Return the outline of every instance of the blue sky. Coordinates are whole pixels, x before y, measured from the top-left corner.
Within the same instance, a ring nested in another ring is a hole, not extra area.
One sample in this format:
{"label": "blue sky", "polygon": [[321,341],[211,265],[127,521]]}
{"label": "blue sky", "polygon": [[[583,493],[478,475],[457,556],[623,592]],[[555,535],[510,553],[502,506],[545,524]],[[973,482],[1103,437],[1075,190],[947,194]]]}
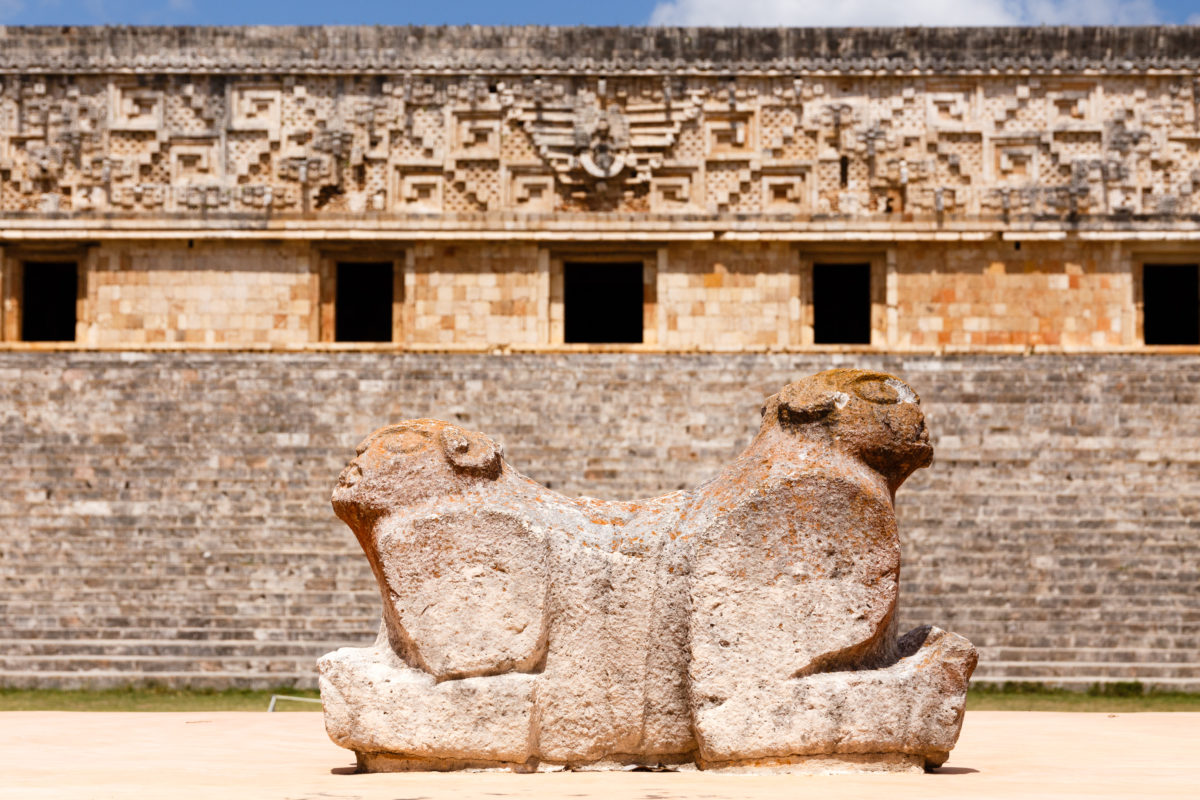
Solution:
{"label": "blue sky", "polygon": [[1200,0],[910,0],[687,0],[609,0],[583,3],[546,0],[450,0],[415,2],[411,0],[243,0],[220,4],[209,0],[0,0],[0,24],[466,24],[640,25],[651,23],[699,25],[840,25],[1105,24],[1200,23]]}

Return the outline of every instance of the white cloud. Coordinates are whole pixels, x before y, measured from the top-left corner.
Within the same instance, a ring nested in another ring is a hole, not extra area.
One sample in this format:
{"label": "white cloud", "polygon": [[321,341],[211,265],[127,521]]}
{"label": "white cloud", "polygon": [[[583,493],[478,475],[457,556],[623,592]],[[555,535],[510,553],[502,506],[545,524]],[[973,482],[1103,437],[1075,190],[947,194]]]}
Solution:
{"label": "white cloud", "polygon": [[666,0],[655,5],[649,24],[697,26],[889,26],[1087,24],[1147,24],[1159,21],[1160,16],[1153,0],[975,0],[971,3],[959,0],[799,0]]}
{"label": "white cloud", "polygon": [[1014,5],[1022,11],[1018,22],[1023,24],[1120,25],[1132,25],[1158,23],[1162,20],[1153,0],[1025,0]]}

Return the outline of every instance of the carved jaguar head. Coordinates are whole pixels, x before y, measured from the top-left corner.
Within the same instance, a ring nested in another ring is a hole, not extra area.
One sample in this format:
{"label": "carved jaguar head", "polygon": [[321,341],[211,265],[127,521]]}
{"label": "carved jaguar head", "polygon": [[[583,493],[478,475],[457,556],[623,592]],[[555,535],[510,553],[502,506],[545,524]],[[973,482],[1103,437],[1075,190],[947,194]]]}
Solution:
{"label": "carved jaguar head", "polygon": [[789,385],[764,403],[763,430],[776,425],[786,433],[827,441],[831,446],[855,456],[885,477],[893,492],[913,471],[932,464],[933,450],[918,396],[908,385],[891,375],[867,370],[837,369],[820,373]]}
{"label": "carved jaguar head", "polygon": [[356,531],[390,510],[410,505],[426,497],[457,492],[480,480],[491,480],[499,477],[503,468],[502,449],[488,437],[439,420],[417,419],[378,429],[356,447],[356,456],[341,473],[331,499],[335,513]]}

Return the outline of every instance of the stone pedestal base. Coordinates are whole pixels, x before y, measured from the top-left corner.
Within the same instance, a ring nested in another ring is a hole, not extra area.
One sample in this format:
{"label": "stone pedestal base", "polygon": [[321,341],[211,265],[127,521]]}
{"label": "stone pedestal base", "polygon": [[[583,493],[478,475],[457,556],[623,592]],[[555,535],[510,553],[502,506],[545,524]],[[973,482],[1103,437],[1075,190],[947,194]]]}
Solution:
{"label": "stone pedestal base", "polygon": [[[320,659],[321,687],[327,730],[334,742],[355,752],[359,772],[450,771],[504,771],[527,772],[567,770],[695,769],[741,773],[821,773],[918,771],[942,765],[959,734],[970,672],[976,661],[975,649],[963,638],[932,628],[919,628],[898,640],[899,660],[885,668],[817,674],[760,686],[695,714],[696,728],[703,738],[687,740],[677,752],[603,750],[593,745],[593,729],[578,730],[575,750],[552,750],[545,742],[562,732],[548,726],[537,702],[572,691],[570,684],[549,682],[544,674],[515,673],[438,682],[431,675],[409,668],[387,647],[341,649]],[[774,709],[774,715],[764,716],[761,709]],[[558,724],[573,724],[574,718],[564,718]]]}

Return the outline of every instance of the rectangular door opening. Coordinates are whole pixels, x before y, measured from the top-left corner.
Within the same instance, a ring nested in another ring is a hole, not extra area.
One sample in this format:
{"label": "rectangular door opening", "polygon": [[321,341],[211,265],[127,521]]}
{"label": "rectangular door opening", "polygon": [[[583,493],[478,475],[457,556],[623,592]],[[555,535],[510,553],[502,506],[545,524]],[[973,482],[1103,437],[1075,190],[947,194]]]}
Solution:
{"label": "rectangular door opening", "polygon": [[341,342],[391,342],[393,337],[394,268],[392,262],[338,262],[337,267],[335,305],[335,340]]}
{"label": "rectangular door opening", "polygon": [[23,341],[75,341],[77,316],[76,307],[78,288],[78,268],[76,262],[26,262],[23,269],[22,294],[20,311],[21,337]]}
{"label": "rectangular door opening", "polygon": [[1200,345],[1200,267],[1194,264],[1188,265],[1167,264],[1163,265],[1145,264],[1143,268],[1143,321],[1144,343],[1148,345]]}
{"label": "rectangular door opening", "polygon": [[564,340],[568,343],[643,343],[644,270],[642,262],[601,263],[589,262],[567,262],[563,264],[564,308]]}
{"label": "rectangular door opening", "polygon": [[817,264],[813,268],[813,290],[814,342],[818,344],[871,344],[871,312],[870,267],[869,263],[841,264]]}

